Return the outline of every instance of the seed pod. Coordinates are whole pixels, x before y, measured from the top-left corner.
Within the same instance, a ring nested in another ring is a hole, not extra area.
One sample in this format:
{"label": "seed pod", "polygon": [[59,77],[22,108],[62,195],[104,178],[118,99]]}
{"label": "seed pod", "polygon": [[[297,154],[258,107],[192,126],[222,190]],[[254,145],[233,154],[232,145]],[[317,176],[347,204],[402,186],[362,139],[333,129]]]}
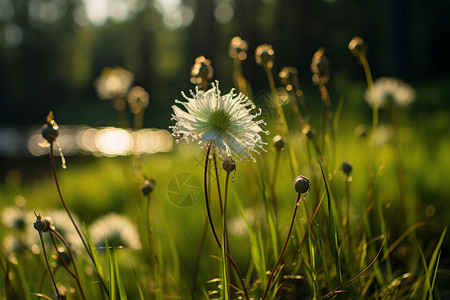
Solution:
{"label": "seed pod", "polygon": [[151,180],[145,180],[141,186],[141,190],[144,196],[148,196],[154,189],[154,187],[155,183],[153,179],[149,179]]}
{"label": "seed pod", "polygon": [[34,227],[37,231],[42,232],[46,229],[47,225],[47,224],[42,218],[39,213],[39,215],[36,215],[36,220],[33,224]]}
{"label": "seed pod", "polygon": [[237,36],[233,37],[229,45],[229,54],[231,58],[236,59],[236,58],[242,61],[246,59],[247,57],[248,44],[247,41],[243,40],[240,37]]}
{"label": "seed pod", "polygon": [[294,188],[297,193],[302,194],[300,193],[305,193],[310,190],[310,186],[311,186],[310,182],[305,176],[301,175],[299,176],[297,176],[294,180]]}
{"label": "seed pod", "polygon": [[349,49],[354,56],[358,57],[365,54],[367,50],[367,47],[364,41],[361,37],[355,36],[350,42],[348,46]]}
{"label": "seed pod", "polygon": [[53,221],[51,217],[45,217],[42,219],[46,224],[46,228],[42,231],[47,232],[51,230],[49,229],[55,229],[55,227],[53,223]]}
{"label": "seed pod", "polygon": [[44,124],[44,125],[41,130],[41,133],[44,139],[48,141],[50,143],[54,142],[59,135],[59,130],[58,126],[52,126],[48,124]]}
{"label": "seed pod", "polygon": [[348,176],[349,176],[352,170],[352,166],[350,162],[343,162],[341,166],[342,171]]}
{"label": "seed pod", "polygon": [[277,151],[279,151],[283,150],[285,146],[285,142],[284,141],[280,135],[278,135],[274,137],[272,141],[274,146],[275,147]]}
{"label": "seed pod", "polygon": [[316,51],[313,57],[311,64],[311,70],[313,74],[313,83],[317,85],[322,84],[324,84],[328,82],[330,74],[330,62],[326,56],[325,55],[325,50],[324,48],[320,48],[320,49]]}
{"label": "seed pod", "polygon": [[269,68],[273,68],[274,52],[272,45],[267,44],[263,44],[259,46],[258,46],[255,51],[255,60],[258,65],[265,66],[265,65]]}
{"label": "seed pod", "polygon": [[228,173],[229,173],[235,170],[236,169],[236,165],[234,161],[231,157],[227,157],[223,162],[222,166],[224,170]]}

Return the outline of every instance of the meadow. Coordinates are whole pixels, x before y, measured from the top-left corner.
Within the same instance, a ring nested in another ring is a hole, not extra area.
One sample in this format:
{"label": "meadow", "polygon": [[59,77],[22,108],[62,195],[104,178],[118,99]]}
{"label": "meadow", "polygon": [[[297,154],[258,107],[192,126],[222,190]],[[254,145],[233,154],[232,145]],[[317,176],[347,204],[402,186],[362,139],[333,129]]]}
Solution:
{"label": "meadow", "polygon": [[[191,73],[192,83],[177,100],[192,105],[185,111],[187,106],[174,101],[173,131],[175,143],[171,151],[148,155],[136,153],[111,157],[67,156],[65,169],[57,148],[59,124],[57,111],[43,117],[42,140],[50,150],[46,157],[33,158],[42,166],[30,180],[15,180],[12,172],[0,185],[2,221],[0,232],[3,243],[0,254],[1,274],[0,295],[5,299],[443,299],[450,297],[447,225],[450,215],[447,204],[450,189],[446,184],[450,163],[448,156],[450,141],[446,135],[450,117],[447,111],[419,112],[430,90],[429,86],[410,86],[399,79],[386,78],[387,87],[372,79],[363,40],[355,40],[349,47],[361,69],[361,82],[342,82],[330,76],[329,61],[321,48],[312,58],[311,69],[314,89],[301,90],[295,68],[285,69],[279,74],[273,73],[274,51],[268,44],[258,47],[254,58],[267,78],[264,93],[255,93],[240,66],[247,57],[245,44],[232,42],[230,50],[235,92],[212,80],[211,61],[198,57]],[[123,77],[103,87],[100,97],[109,98],[125,123],[124,111],[131,110],[130,131],[142,128],[141,119],[148,104],[141,93],[131,101],[130,86]],[[207,108],[194,106],[201,100]],[[213,131],[206,135],[203,125]],[[117,92],[122,83],[126,92]]]}

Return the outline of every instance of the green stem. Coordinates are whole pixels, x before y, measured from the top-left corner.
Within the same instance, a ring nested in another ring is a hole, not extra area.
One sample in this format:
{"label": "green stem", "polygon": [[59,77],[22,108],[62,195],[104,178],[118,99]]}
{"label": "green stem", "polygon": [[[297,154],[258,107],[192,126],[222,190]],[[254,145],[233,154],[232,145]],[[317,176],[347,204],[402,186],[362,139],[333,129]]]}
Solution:
{"label": "green stem", "polygon": [[220,184],[218,171],[216,157],[215,151],[213,154],[213,158],[215,171],[217,186],[219,201],[221,214],[222,216],[224,212],[224,208],[223,206],[221,192],[220,188]]}
{"label": "green stem", "polygon": [[227,233],[226,216],[226,212],[228,193],[228,188],[229,182],[230,172],[227,172],[225,184],[225,191],[223,211],[222,218],[222,229],[223,233],[222,240],[222,248],[221,246],[222,252],[222,265],[223,279],[223,283],[224,299],[227,300],[230,298],[229,290],[228,277],[228,266],[226,258],[227,249],[228,249]]}
{"label": "green stem", "polygon": [[281,150],[277,150],[274,164],[273,175],[271,184],[270,189],[270,198],[274,213],[275,217],[275,221],[277,224],[277,215],[278,217],[277,210],[277,205],[275,195],[275,190],[277,178],[278,169],[280,156]]}
{"label": "green stem", "polygon": [[294,175],[299,173],[298,170],[298,166],[296,158],[291,144],[290,144],[289,132],[287,122],[280,102],[278,96],[276,89],[274,80],[273,75],[270,68],[265,64],[264,68],[266,72],[273,98],[281,124],[282,130],[282,136],[285,136],[288,142],[287,147],[290,157],[290,162],[292,171]]}
{"label": "green stem", "polygon": [[370,67],[365,55],[366,54],[361,54],[360,56],[359,54],[359,59],[362,65],[364,70],[367,83],[370,97],[370,99],[372,106],[372,111],[373,115],[372,120],[372,129],[374,133],[376,129],[378,124],[378,107],[376,101],[373,96],[373,78],[372,76]]}
{"label": "green stem", "polygon": [[[205,160],[204,171],[204,190],[206,206],[209,223],[215,240],[220,249],[221,249],[222,246],[217,235],[212,218],[210,209],[209,204],[208,192],[207,183],[208,165],[209,157],[211,151],[212,145],[210,142],[207,147],[207,151]],[[246,299],[250,300],[250,299],[248,295],[242,275],[237,266],[237,265],[227,251],[226,255],[228,259],[232,265],[238,275],[239,279],[240,279],[244,294]]]}

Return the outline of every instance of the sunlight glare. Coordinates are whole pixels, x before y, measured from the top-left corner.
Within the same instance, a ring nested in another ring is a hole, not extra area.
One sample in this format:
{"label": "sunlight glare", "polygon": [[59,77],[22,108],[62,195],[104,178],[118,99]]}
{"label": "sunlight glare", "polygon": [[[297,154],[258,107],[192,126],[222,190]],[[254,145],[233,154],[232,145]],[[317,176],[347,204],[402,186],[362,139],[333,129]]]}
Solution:
{"label": "sunlight glare", "polygon": [[130,151],[133,145],[132,136],[127,131],[123,129],[113,128],[106,128],[97,132],[95,142],[98,149],[101,152],[105,155],[108,156],[127,155]]}

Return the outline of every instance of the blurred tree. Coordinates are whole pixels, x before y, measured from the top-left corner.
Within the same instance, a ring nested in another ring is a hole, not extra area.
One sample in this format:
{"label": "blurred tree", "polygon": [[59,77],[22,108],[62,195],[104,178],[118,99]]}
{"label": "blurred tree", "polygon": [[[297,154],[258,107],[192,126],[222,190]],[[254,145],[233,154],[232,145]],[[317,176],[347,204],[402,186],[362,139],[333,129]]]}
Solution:
{"label": "blurred tree", "polygon": [[[365,39],[369,48],[369,58],[375,77],[383,75],[395,75],[409,80],[448,76],[450,44],[449,38],[450,25],[446,13],[448,4],[444,0],[434,1],[432,5],[419,0],[369,1],[343,0],[310,1],[305,0],[176,0],[169,2],[161,0],[107,1],[108,9],[101,20],[91,21],[85,10],[91,0],[0,0],[0,123],[36,124],[50,108],[66,108],[69,115],[75,107],[86,116],[82,121],[87,123],[95,111],[105,107],[97,98],[91,85],[103,67],[120,65],[136,74],[136,82],[150,91],[151,107],[161,112],[155,118],[155,125],[168,117],[171,101],[179,95],[179,91],[190,88],[188,73],[195,57],[203,55],[211,59],[218,79],[225,81],[231,73],[231,61],[226,51],[231,37],[238,35],[249,42],[248,59],[243,63],[244,72],[253,85],[265,85],[264,75],[253,61],[254,48],[263,43],[273,44],[276,55],[275,72],[287,65],[297,66],[301,82],[310,82],[309,64],[313,53],[323,45],[332,64],[332,72],[351,79],[361,79],[361,70],[347,50],[347,43],[357,34]],[[98,125],[102,118],[96,117]],[[89,110],[82,105],[89,105]]]}

